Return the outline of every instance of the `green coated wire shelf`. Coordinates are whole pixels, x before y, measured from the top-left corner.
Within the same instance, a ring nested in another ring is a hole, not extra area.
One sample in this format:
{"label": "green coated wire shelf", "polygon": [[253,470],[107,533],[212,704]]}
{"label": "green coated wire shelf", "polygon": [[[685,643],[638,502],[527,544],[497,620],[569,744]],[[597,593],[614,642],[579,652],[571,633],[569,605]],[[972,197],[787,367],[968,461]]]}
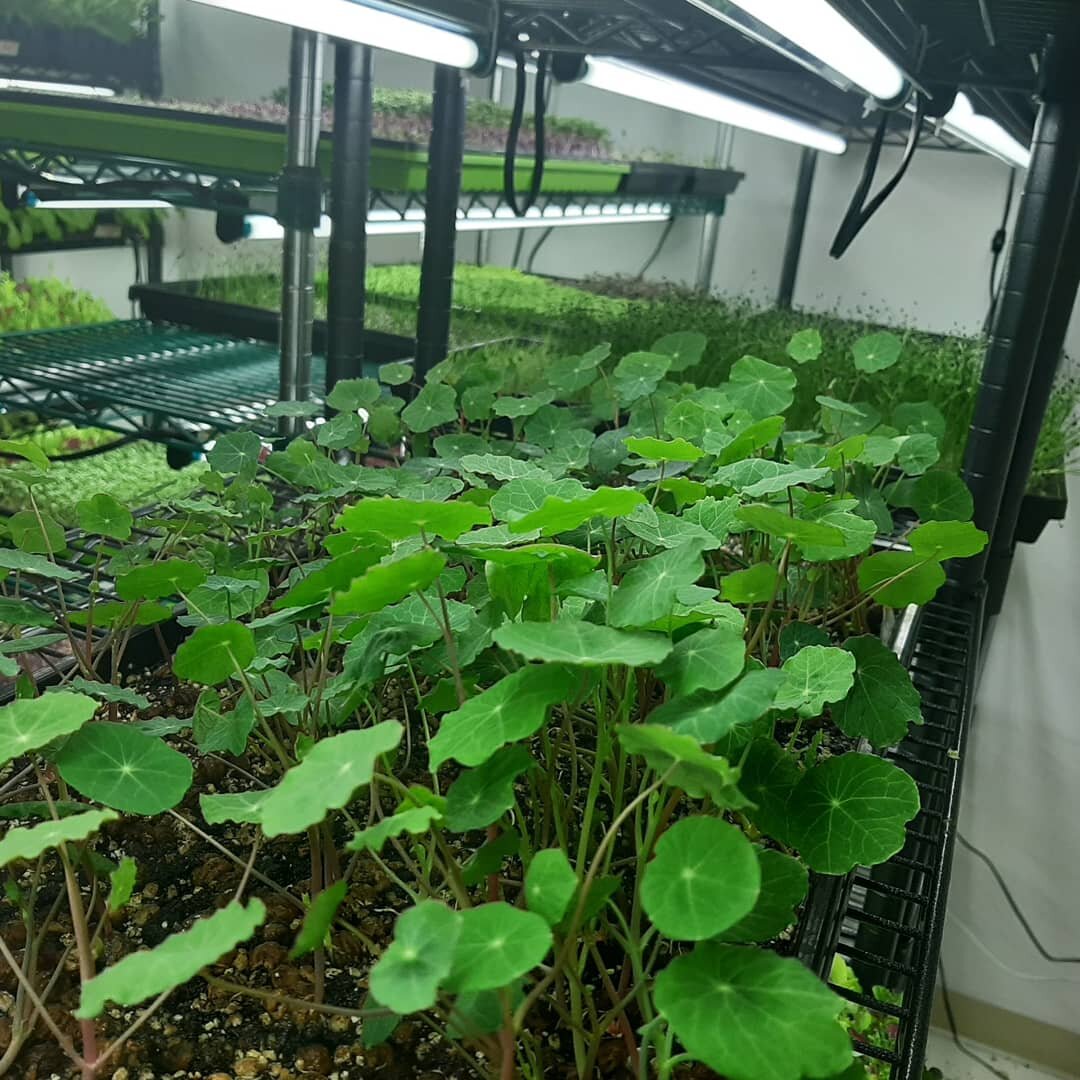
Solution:
{"label": "green coated wire shelf", "polygon": [[[199,447],[218,434],[243,427],[273,435],[276,422],[264,414],[267,406],[278,399],[279,355],[274,345],[142,320],[124,320],[88,326],[0,335],[0,403],[9,409],[28,409],[42,415],[141,436],[181,447]],[[325,376],[324,358],[315,356],[312,363],[312,387],[322,387]]]}

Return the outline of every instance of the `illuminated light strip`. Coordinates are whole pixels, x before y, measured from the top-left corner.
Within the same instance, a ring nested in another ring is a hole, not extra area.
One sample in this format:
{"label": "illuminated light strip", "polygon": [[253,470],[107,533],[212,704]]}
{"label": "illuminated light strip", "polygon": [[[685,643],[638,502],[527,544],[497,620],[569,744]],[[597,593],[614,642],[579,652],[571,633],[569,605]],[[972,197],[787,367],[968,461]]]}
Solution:
{"label": "illuminated light strip", "polygon": [[29,192],[25,197],[26,207],[47,210],[117,210],[140,209],[173,209],[172,204],[164,200],[150,199],[63,199],[54,200],[41,199]]}
{"label": "illuminated light strip", "polygon": [[766,108],[622,61],[590,57],[581,82],[585,85],[645,102],[838,155],[846,152],[847,142],[842,136]]}
{"label": "illuminated light strip", "polygon": [[30,80],[4,77],[0,79],[0,90],[15,90],[48,93],[55,93],[99,97],[111,97],[116,95],[116,91],[110,88],[85,84],[71,84],[59,82]]}
{"label": "illuminated light strip", "polygon": [[479,58],[479,48],[475,41],[463,34],[433,26],[421,21],[349,0],[193,0],[205,5],[355,42],[444,65],[465,69],[473,68]]}
{"label": "illuminated light strip", "polygon": [[967,142],[975,148],[1004,160],[1008,164],[1025,169],[1029,168],[1031,161],[1031,151],[1010,135],[998,122],[987,116],[977,114],[968,96],[960,92],[953,107],[943,120],[943,128],[953,135]]}

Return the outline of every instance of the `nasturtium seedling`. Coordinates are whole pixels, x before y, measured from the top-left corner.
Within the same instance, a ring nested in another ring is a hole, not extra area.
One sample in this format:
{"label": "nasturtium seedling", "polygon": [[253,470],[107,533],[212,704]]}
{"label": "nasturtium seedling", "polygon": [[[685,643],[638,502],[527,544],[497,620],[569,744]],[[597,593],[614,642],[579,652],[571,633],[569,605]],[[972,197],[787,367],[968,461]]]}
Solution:
{"label": "nasturtium seedling", "polygon": [[797,363],[802,364],[818,359],[822,354],[824,346],[820,330],[810,328],[795,333],[789,342],[786,351],[788,356]]}
{"label": "nasturtium seedling", "polygon": [[14,861],[35,859],[43,853],[64,843],[86,839],[105,824],[120,818],[114,811],[90,809],[85,812],[66,816],[56,820],[49,820],[34,826],[8,829],[0,841],[0,868]]}
{"label": "nasturtium seedling", "polygon": [[457,942],[461,934],[463,920],[461,914],[434,900],[423,900],[399,915],[395,924],[394,939],[371,971],[370,988],[375,1000],[399,1014],[405,1014],[429,1008],[435,1004],[440,985],[446,981],[453,967]]}
{"label": "nasturtium seedling", "polygon": [[98,706],[91,698],[77,693],[60,692],[37,698],[17,699],[0,708],[0,766],[13,759],[45,747],[55,740],[74,733],[93,717]]}
{"label": "nasturtium seedling", "polygon": [[888,368],[900,361],[904,345],[900,338],[888,331],[883,331],[860,338],[853,347],[854,366],[860,371],[867,373],[874,373]]}
{"label": "nasturtium seedling", "polygon": [[216,472],[250,478],[254,476],[258,468],[263,451],[262,439],[255,433],[250,431],[228,433],[217,439],[213,447],[207,454],[207,461]]}
{"label": "nasturtium seedling", "polygon": [[191,636],[179,646],[174,657],[173,670],[178,677],[210,686],[218,685],[243,671],[256,656],[256,645],[253,631],[247,626],[238,622],[227,623],[198,627]]}
{"label": "nasturtium seedling", "polygon": [[340,514],[334,524],[348,532],[363,536],[373,535],[387,541],[397,541],[423,535],[429,540],[439,537],[453,541],[476,525],[491,525],[491,514],[484,508],[464,501],[442,502],[387,497],[361,499]]}
{"label": "nasturtium seedling", "polygon": [[640,755],[656,773],[667,777],[671,785],[682,789],[693,798],[711,797],[719,807],[736,808],[746,803],[736,786],[739,778],[739,770],[732,767],[725,757],[708,753],[694,737],[674,732],[666,727],[655,724],[620,725],[617,731],[619,741],[628,753]]}
{"label": "nasturtium seedling", "polygon": [[120,540],[130,539],[134,518],[130,511],[109,494],[101,493],[80,501],[76,508],[79,527],[86,532]]}
{"label": "nasturtium seedling", "polygon": [[921,525],[910,534],[909,540],[913,553],[919,557],[943,561],[950,559],[971,557],[983,551],[989,541],[988,535],[970,522],[960,521],[936,521]]}
{"label": "nasturtium seedling", "polygon": [[866,635],[846,640],[844,647],[856,660],[854,682],[847,696],[832,707],[832,719],[845,734],[857,738],[866,738],[874,748],[880,749],[898,743],[907,733],[909,725],[922,723],[920,696],[908,673],[892,651],[874,636]]}
{"label": "nasturtium seedling", "polygon": [[557,926],[567,913],[578,888],[577,876],[570,864],[566,854],[558,847],[537,852],[530,863],[525,878],[525,896],[529,910],[538,914],[551,926]]}
{"label": "nasturtium seedling", "polygon": [[848,694],[853,684],[856,662],[854,656],[842,649],[827,646],[811,645],[796,652],[782,667],[784,678],[774,700],[774,707],[781,710],[796,710],[810,716],[819,715],[827,703],[840,701]]}
{"label": "nasturtium seedling", "polygon": [[709,341],[704,334],[696,331],[681,331],[666,335],[654,342],[650,349],[650,353],[665,355],[671,358],[670,372],[675,373],[681,372],[693,367],[700,362]]}
{"label": "nasturtium seedling", "polygon": [[912,505],[922,521],[969,521],[974,513],[974,502],[970,490],[962,479],[954,474],[940,470],[925,472],[915,483],[912,495]]}
{"label": "nasturtium seedling", "polygon": [[500,748],[482,764],[465,772],[451,785],[446,797],[446,822],[451,831],[462,832],[482,828],[495,822],[514,805],[514,784],[522,774],[536,767],[536,763],[525,746],[516,745]]}
{"label": "nasturtium seedling", "polygon": [[760,419],[785,412],[794,401],[794,391],[797,381],[795,374],[787,368],[776,365],[752,356],[745,356],[732,365],[728,383],[722,388],[734,407],[745,410],[753,419]]}
{"label": "nasturtium seedling", "polygon": [[795,923],[797,909],[806,897],[808,889],[808,871],[797,859],[770,848],[758,846],[754,850],[759,863],[761,879],[761,887],[752,910],[735,924],[718,935],[717,940],[725,942],[767,942]]}
{"label": "nasturtium seedling", "polygon": [[859,587],[883,606],[901,608],[913,604],[927,604],[947,580],[944,570],[935,558],[902,551],[884,551],[871,556],[860,564],[857,572]]}
{"label": "nasturtium seedling", "polygon": [[721,580],[721,596],[733,604],[763,602],[768,601],[777,590],[780,578],[777,568],[771,563],[761,562],[746,569],[729,573]]}
{"label": "nasturtium seedling", "polygon": [[659,664],[672,650],[671,642],[661,634],[626,631],[576,620],[564,620],[557,623],[520,623],[503,626],[494,633],[493,640],[502,648],[520,655],[526,660],[538,660],[587,667],[622,664],[631,668]]}
{"label": "nasturtium seedling", "polygon": [[543,961],[552,946],[552,933],[544,919],[534,912],[521,910],[503,902],[493,902],[474,907],[460,913],[461,931],[457,940],[448,988],[457,993],[495,989],[507,986],[512,980],[526,974]]}
{"label": "nasturtium seedling", "polygon": [[656,669],[656,673],[676,695],[689,695],[698,690],[713,691],[723,690],[742,674],[745,663],[745,646],[742,636],[727,627],[704,629],[686,636],[677,643],[668,658]]}
{"label": "nasturtium seedling", "polygon": [[429,382],[401,412],[401,419],[412,432],[424,433],[442,425],[454,422],[458,416],[456,395],[454,389],[446,384]]}
{"label": "nasturtium seedling", "polygon": [[35,510],[20,510],[10,516],[6,521],[7,529],[12,541],[20,550],[29,554],[56,555],[66,550],[67,542],[63,527],[51,515]]}
{"label": "nasturtium seedling", "polygon": [[170,558],[135,568],[120,576],[117,581],[117,593],[124,601],[155,600],[187,593],[206,581],[207,574],[197,563],[178,558]]}

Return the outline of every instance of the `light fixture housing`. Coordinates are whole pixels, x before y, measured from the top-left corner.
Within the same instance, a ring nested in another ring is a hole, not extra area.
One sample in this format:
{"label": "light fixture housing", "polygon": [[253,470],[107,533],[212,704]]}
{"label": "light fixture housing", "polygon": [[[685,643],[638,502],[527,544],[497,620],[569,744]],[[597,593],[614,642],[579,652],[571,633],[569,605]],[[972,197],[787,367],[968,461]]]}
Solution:
{"label": "light fixture housing", "polygon": [[192,0],[207,6],[255,17],[452,67],[468,69],[476,65],[480,54],[478,44],[470,36],[353,0]]}
{"label": "light fixture housing", "polygon": [[1024,169],[1029,168],[1031,161],[1031,150],[1018,141],[997,122],[990,117],[976,113],[970,98],[965,93],[959,93],[953,106],[942,122],[945,130],[980,150],[997,157],[1010,165]]}
{"label": "light fixture housing", "polygon": [[589,56],[581,83],[595,88],[805,146],[836,155],[843,154],[847,148],[847,141],[840,135],[778,112],[624,61]]}
{"label": "light fixture housing", "polygon": [[95,97],[112,97],[116,95],[116,91],[108,87],[85,84],[77,84],[49,81],[32,80],[17,78],[0,77],[0,90],[11,90]]}
{"label": "light fixture housing", "polygon": [[[760,32],[766,28],[856,86],[881,101],[893,101],[902,94],[906,81],[903,71],[883,52],[826,0],[730,0],[743,14],[719,11],[716,0],[690,0],[697,8],[723,20],[775,49],[781,45],[770,35]],[[789,57],[802,63],[797,53],[787,52]]]}

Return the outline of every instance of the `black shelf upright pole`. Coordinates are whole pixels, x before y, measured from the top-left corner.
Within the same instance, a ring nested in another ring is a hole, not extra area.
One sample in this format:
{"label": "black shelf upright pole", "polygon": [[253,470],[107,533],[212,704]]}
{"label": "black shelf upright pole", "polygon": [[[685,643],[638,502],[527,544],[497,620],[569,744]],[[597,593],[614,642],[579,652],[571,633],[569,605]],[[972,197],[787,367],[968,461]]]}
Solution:
{"label": "black shelf upright pole", "polygon": [[786,244],[777,301],[779,307],[788,309],[792,307],[797,277],[805,236],[809,207],[818,160],[819,152],[811,147],[804,147],[801,154],[795,194]]}
{"label": "black shelf upright pole", "polygon": [[369,202],[369,172],[372,128],[372,49],[346,42],[335,43],[334,123],[331,204],[331,237],[329,246],[328,329],[326,388],[327,395],[338,381],[363,375],[367,245],[366,226]]}
{"label": "black shelf upright pole", "polygon": [[449,342],[456,235],[456,221],[461,185],[465,129],[465,84],[463,72],[456,68],[438,65],[435,74],[432,125],[426,191],[426,223],[420,283],[415,374],[417,383],[421,383],[429,370],[446,358]]}
{"label": "black shelf upright pole", "polygon": [[990,336],[964,460],[963,476],[974,496],[974,523],[989,534],[992,542],[981,555],[961,561],[952,568],[958,584],[972,590],[987,580],[991,549],[999,553],[1011,548],[1016,519],[1007,530],[1005,497],[1023,424],[1038,432],[1046,406],[1033,399],[1028,410],[1029,390],[1053,375],[1036,374],[1042,364],[1056,367],[1060,346],[1051,349],[1047,328],[1056,331],[1060,320],[1054,308],[1062,266],[1063,251],[1080,179],[1080,112],[1071,101],[1072,83],[1060,54],[1054,49],[1048,56],[1046,85],[1032,146],[1032,159],[1020,205],[1001,298]]}
{"label": "black shelf upright pole", "polygon": [[[283,401],[304,401],[309,397],[314,313],[315,231],[320,221],[322,204],[321,179],[316,160],[322,120],[323,38],[309,31],[294,29],[291,37],[286,166],[279,181],[277,218],[284,228],[279,397]],[[291,434],[297,425],[291,418],[282,417],[281,435]]]}

